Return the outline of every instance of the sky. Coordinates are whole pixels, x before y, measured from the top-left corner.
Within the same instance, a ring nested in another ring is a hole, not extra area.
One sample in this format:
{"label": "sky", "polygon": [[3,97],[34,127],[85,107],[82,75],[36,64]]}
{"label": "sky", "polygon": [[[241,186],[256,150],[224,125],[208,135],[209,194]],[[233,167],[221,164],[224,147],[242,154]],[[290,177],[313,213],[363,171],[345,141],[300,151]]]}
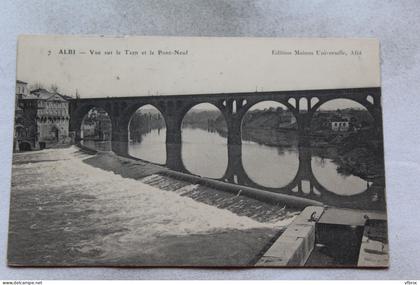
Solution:
{"label": "sky", "polygon": [[[226,38],[130,37],[112,38],[108,37],[34,36],[21,36],[18,42],[17,79],[28,82],[29,85],[40,84],[47,88],[56,85],[60,93],[75,97],[76,89],[81,98],[102,97],[147,96],[194,94],[206,94],[240,92],[296,90],[371,87],[378,87],[380,81],[378,43],[373,40],[327,39]],[[348,52],[353,49],[363,50],[363,56],[306,56],[272,55],[277,51],[289,51],[300,50],[307,51],[324,50],[343,51]],[[338,100],[335,107],[343,107]]]}

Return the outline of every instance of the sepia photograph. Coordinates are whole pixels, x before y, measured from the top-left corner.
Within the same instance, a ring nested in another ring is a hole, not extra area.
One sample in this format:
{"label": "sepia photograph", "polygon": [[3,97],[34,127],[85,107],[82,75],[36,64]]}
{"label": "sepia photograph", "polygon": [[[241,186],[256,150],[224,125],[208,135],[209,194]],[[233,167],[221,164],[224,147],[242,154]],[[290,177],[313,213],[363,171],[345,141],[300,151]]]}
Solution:
{"label": "sepia photograph", "polygon": [[30,36],[20,36],[18,44],[8,254],[8,266],[104,266],[127,267],[340,267],[387,268],[389,259],[379,55],[379,41],[372,39],[315,39],[131,37]]}

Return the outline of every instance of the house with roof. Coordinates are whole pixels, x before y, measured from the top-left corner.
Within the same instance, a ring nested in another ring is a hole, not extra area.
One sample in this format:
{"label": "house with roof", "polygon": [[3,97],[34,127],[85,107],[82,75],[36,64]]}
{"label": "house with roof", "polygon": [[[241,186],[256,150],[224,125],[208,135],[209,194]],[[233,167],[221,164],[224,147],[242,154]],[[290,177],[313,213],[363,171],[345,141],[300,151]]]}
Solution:
{"label": "house with roof", "polygon": [[19,145],[18,141],[19,137],[21,137],[24,130],[23,117],[23,110],[19,105],[19,100],[23,98],[21,97],[28,96],[29,94],[28,83],[23,81],[18,80],[16,81],[15,104],[15,112],[14,133],[13,150],[19,150]]}
{"label": "house with roof", "polygon": [[[61,94],[41,88],[28,92],[21,92],[20,85],[17,89],[17,108],[19,108],[19,116],[16,116],[15,129],[15,151],[21,151],[39,149],[69,144],[70,143],[69,130],[69,106],[68,101]],[[17,81],[17,86],[21,84]]]}
{"label": "house with roof", "polygon": [[349,130],[350,128],[350,122],[346,119],[340,119],[342,120],[337,120],[331,121],[331,127],[332,131],[339,132],[345,132]]}

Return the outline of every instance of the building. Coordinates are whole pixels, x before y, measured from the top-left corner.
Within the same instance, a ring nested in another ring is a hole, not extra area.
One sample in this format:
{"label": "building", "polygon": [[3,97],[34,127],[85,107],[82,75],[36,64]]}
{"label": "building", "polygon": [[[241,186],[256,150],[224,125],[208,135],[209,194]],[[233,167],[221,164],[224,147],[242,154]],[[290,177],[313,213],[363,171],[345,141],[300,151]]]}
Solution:
{"label": "building", "polygon": [[29,83],[18,80],[16,82],[16,99],[22,99],[22,97],[30,95],[29,94],[28,84]]}
{"label": "building", "polygon": [[348,120],[344,119],[342,120],[335,120],[331,122],[331,127],[332,131],[336,131],[343,132],[349,131],[350,127],[350,124]]}
{"label": "building", "polygon": [[86,140],[91,140],[106,141],[111,140],[111,129],[112,131],[111,121],[106,111],[100,108],[92,108],[88,113],[83,120],[81,131],[81,137]]}
{"label": "building", "polygon": [[16,81],[15,112],[14,133],[13,150],[18,152],[19,148],[19,140],[21,143],[23,136],[24,138],[24,134],[25,128],[24,130],[23,115],[23,110],[19,105],[19,100],[20,100],[24,97],[29,96],[29,91],[27,82],[23,82],[23,81],[18,80]]}
{"label": "building", "polygon": [[15,151],[22,151],[40,149],[69,144],[71,140],[69,136],[69,124],[68,101],[59,93],[53,93],[41,88],[29,92],[27,88],[27,84],[21,81],[17,81],[16,94],[17,105],[15,119]]}
{"label": "building", "polygon": [[88,123],[85,121],[82,126],[81,129],[81,138],[86,139],[94,138],[96,134],[96,130],[97,128],[95,123]]}

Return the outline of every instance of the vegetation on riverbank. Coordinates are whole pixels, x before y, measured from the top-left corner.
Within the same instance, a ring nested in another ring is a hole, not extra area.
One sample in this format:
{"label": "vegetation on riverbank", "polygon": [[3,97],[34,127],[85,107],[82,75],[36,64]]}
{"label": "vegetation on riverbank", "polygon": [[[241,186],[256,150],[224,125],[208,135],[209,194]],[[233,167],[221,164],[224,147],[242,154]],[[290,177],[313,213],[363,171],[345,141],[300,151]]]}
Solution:
{"label": "vegetation on riverbank", "polygon": [[142,142],[142,137],[145,133],[149,133],[152,129],[160,129],[165,128],[165,122],[162,116],[159,112],[151,113],[150,111],[146,112],[137,111],[133,116],[130,122],[129,127],[130,140],[136,142]]}
{"label": "vegetation on riverbank", "polygon": [[380,138],[380,134],[371,129],[370,129],[356,133],[352,133],[342,139],[339,145],[337,146],[338,150],[338,156],[333,160],[339,165],[338,170],[339,173],[348,174],[352,174],[360,177],[363,179],[368,180],[380,177],[384,177],[383,150],[382,140]]}

